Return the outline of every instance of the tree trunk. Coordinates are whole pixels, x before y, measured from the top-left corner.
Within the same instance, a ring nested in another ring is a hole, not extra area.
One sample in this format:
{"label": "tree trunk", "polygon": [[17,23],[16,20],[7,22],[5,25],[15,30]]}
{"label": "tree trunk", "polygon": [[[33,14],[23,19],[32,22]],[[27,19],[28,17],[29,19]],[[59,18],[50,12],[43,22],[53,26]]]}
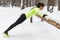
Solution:
{"label": "tree trunk", "polygon": [[58,0],[58,11],[60,11],[60,0]]}

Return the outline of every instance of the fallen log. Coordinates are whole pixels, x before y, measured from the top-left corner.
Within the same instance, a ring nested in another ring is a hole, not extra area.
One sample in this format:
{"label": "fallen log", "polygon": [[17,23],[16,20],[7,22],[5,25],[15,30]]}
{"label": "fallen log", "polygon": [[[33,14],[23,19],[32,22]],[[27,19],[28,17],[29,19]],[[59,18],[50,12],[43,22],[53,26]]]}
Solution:
{"label": "fallen log", "polygon": [[[53,20],[49,18],[47,19],[48,18],[44,18],[43,20],[52,25],[58,28],[59,30],[60,28],[60,24]],[[36,15],[37,17],[41,19],[43,18],[37,14]]]}

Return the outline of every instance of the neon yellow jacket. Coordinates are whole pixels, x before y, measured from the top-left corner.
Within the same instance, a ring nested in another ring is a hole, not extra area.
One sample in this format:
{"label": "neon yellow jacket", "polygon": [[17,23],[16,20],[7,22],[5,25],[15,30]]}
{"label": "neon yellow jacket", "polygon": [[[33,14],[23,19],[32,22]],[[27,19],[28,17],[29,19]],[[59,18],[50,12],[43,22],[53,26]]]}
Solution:
{"label": "neon yellow jacket", "polygon": [[38,8],[34,8],[32,9],[26,13],[26,18],[28,18],[32,17],[32,16],[37,14],[41,16],[42,18],[43,14],[41,12],[40,14],[40,9]]}

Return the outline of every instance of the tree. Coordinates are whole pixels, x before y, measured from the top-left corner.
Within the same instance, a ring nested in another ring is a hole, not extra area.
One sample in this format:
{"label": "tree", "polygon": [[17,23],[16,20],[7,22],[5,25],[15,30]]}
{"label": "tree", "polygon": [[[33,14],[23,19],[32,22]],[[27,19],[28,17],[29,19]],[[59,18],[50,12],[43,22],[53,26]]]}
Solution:
{"label": "tree", "polygon": [[[53,12],[53,8],[55,5],[55,0],[48,0],[47,8],[47,12],[48,10],[51,14]],[[50,6],[52,6],[52,7],[49,11]]]}
{"label": "tree", "polygon": [[58,0],[58,11],[60,11],[60,0]]}

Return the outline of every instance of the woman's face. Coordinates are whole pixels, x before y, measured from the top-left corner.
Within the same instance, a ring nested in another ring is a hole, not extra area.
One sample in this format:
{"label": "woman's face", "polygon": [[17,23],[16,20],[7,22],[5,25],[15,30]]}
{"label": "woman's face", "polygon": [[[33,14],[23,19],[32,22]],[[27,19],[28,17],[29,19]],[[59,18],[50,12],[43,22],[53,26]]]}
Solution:
{"label": "woman's face", "polygon": [[40,10],[43,10],[45,8],[41,6],[40,5]]}

